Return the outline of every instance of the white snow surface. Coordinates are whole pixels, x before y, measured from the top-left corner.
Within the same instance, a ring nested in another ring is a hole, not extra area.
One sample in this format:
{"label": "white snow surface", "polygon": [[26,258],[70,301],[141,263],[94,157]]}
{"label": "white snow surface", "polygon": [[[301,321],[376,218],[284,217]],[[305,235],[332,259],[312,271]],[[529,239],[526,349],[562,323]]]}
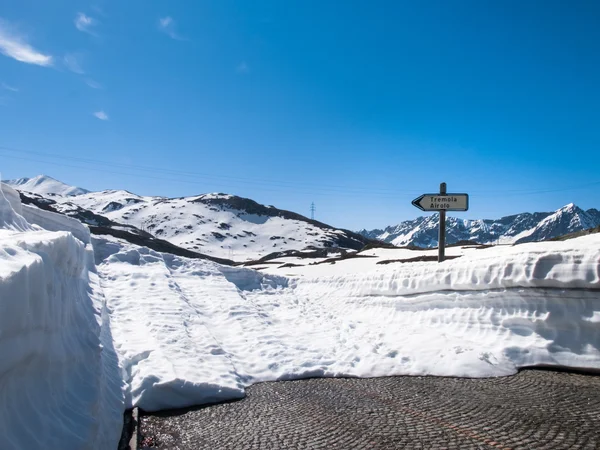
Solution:
{"label": "white snow surface", "polygon": [[42,195],[51,195],[72,196],[84,194],[90,192],[85,189],[68,185],[47,175],[39,175],[32,178],[24,178],[2,181],[6,184],[23,191],[30,192]]}
{"label": "white snow surface", "polygon": [[[95,268],[89,235],[80,234],[82,241],[69,231],[47,231],[41,225],[57,228],[61,225],[79,235],[82,231],[80,222],[63,216],[21,206],[18,194],[6,185],[0,184],[0,355],[0,432],[2,450],[43,449],[103,449],[116,448],[121,432],[124,407],[123,383],[112,341],[108,312]],[[35,219],[38,225],[27,222],[27,217]]]}
{"label": "white snow surface", "polygon": [[[92,236],[95,263],[84,231],[72,222],[22,207],[15,192],[10,193],[0,208],[0,351],[11,356],[0,361],[0,386],[11,411],[0,418],[0,433],[14,440],[13,448],[84,448],[84,437],[94,436],[107,442],[114,438],[122,410],[120,382],[126,382],[125,407],[136,405],[149,411],[188,406],[243,397],[245,388],[256,382],[318,376],[349,376],[430,375],[479,377],[511,375],[521,367],[538,365],[600,370],[600,234],[570,240],[488,248],[451,247],[446,254],[463,256],[444,262],[399,262],[376,264],[381,261],[435,255],[432,250],[374,249],[359,253],[363,258],[338,259],[335,263],[308,264],[309,260],[282,258],[261,271],[159,253],[109,236]],[[63,446],[41,444],[56,427]],[[31,416],[41,425],[33,427],[22,418]],[[279,267],[289,261],[300,267]],[[77,423],[69,429],[64,423]]]}
{"label": "white snow surface", "polygon": [[385,252],[408,252],[405,256],[419,256],[409,250],[369,250],[376,258],[350,259],[336,263],[279,269],[273,265],[262,272],[173,256],[130,245],[112,238],[94,238],[97,254],[104,258],[98,267],[109,304],[116,348],[125,369],[130,389],[127,402],[151,411],[242,397],[246,386],[256,382],[318,376],[352,376],[427,375],[481,377],[515,374],[519,367],[541,365],[600,370],[600,235],[568,241],[486,249],[454,248],[448,251],[465,256],[442,263],[398,263],[378,266],[374,263],[391,255]]}

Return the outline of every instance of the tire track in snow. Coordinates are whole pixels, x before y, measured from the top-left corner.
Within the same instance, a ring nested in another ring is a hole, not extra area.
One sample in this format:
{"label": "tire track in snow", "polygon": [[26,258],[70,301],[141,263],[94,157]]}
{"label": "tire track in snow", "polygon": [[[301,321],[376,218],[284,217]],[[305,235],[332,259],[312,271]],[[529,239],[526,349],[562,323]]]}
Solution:
{"label": "tire track in snow", "polygon": [[98,267],[111,315],[112,327],[120,362],[129,387],[128,406],[138,406],[149,410],[226,400],[243,396],[243,387],[240,381],[240,376],[232,362],[222,352],[199,313],[195,310],[170,271],[171,257],[142,248],[126,248],[112,256]]}
{"label": "tire track in snow", "polygon": [[186,333],[192,341],[201,341],[203,337],[202,334],[197,332],[199,326],[207,333],[215,344],[215,348],[209,349],[210,355],[222,355],[229,360],[236,376],[240,379],[243,378],[237,369],[232,357],[231,353],[227,352],[224,347],[222,342],[218,339],[212,331],[209,325],[213,316],[208,309],[202,306],[203,304],[197,301],[192,301],[195,297],[193,292],[188,292],[176,281],[177,277],[177,273],[170,265],[165,262],[166,267],[169,271],[173,281],[174,290],[178,292],[181,298],[195,314],[188,314],[189,323],[185,322],[184,325]]}

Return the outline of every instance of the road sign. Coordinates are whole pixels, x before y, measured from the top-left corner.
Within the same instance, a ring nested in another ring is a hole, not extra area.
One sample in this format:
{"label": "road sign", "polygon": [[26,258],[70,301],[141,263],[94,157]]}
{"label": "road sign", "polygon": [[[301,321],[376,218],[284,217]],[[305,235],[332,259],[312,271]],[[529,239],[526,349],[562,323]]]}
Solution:
{"label": "road sign", "polygon": [[469,198],[468,194],[438,194],[424,194],[412,201],[412,204],[416,207],[424,211],[467,211],[469,204]]}
{"label": "road sign", "polygon": [[464,211],[468,210],[469,202],[469,198],[468,194],[448,194],[446,191],[446,183],[440,183],[440,192],[436,194],[424,194],[412,201],[412,204],[423,211],[439,211],[438,249],[438,262],[443,262],[445,257],[445,233],[446,211]]}

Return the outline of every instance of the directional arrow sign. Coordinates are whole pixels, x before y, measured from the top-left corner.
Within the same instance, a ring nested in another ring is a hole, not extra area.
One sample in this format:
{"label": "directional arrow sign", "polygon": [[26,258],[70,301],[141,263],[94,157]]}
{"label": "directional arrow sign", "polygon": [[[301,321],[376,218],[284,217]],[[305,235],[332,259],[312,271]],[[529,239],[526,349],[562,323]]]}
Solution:
{"label": "directional arrow sign", "polygon": [[412,201],[412,204],[416,207],[424,211],[464,211],[468,210],[469,202],[469,198],[468,194],[460,193],[462,194],[441,194],[424,194]]}

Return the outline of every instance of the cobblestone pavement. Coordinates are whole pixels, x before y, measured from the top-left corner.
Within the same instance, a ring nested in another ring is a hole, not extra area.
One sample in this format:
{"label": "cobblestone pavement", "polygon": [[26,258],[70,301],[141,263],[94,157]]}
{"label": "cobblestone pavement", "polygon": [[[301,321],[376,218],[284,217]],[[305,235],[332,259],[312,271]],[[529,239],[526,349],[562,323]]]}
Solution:
{"label": "cobblestone pavement", "polygon": [[258,384],[247,389],[247,398],[240,401],[166,414],[144,416],[141,420],[142,448],[179,449],[324,449],[472,448],[493,449],[600,449],[600,377],[549,371],[526,370],[512,377],[485,379],[467,379],[428,377],[395,377],[371,379],[316,379]]}

